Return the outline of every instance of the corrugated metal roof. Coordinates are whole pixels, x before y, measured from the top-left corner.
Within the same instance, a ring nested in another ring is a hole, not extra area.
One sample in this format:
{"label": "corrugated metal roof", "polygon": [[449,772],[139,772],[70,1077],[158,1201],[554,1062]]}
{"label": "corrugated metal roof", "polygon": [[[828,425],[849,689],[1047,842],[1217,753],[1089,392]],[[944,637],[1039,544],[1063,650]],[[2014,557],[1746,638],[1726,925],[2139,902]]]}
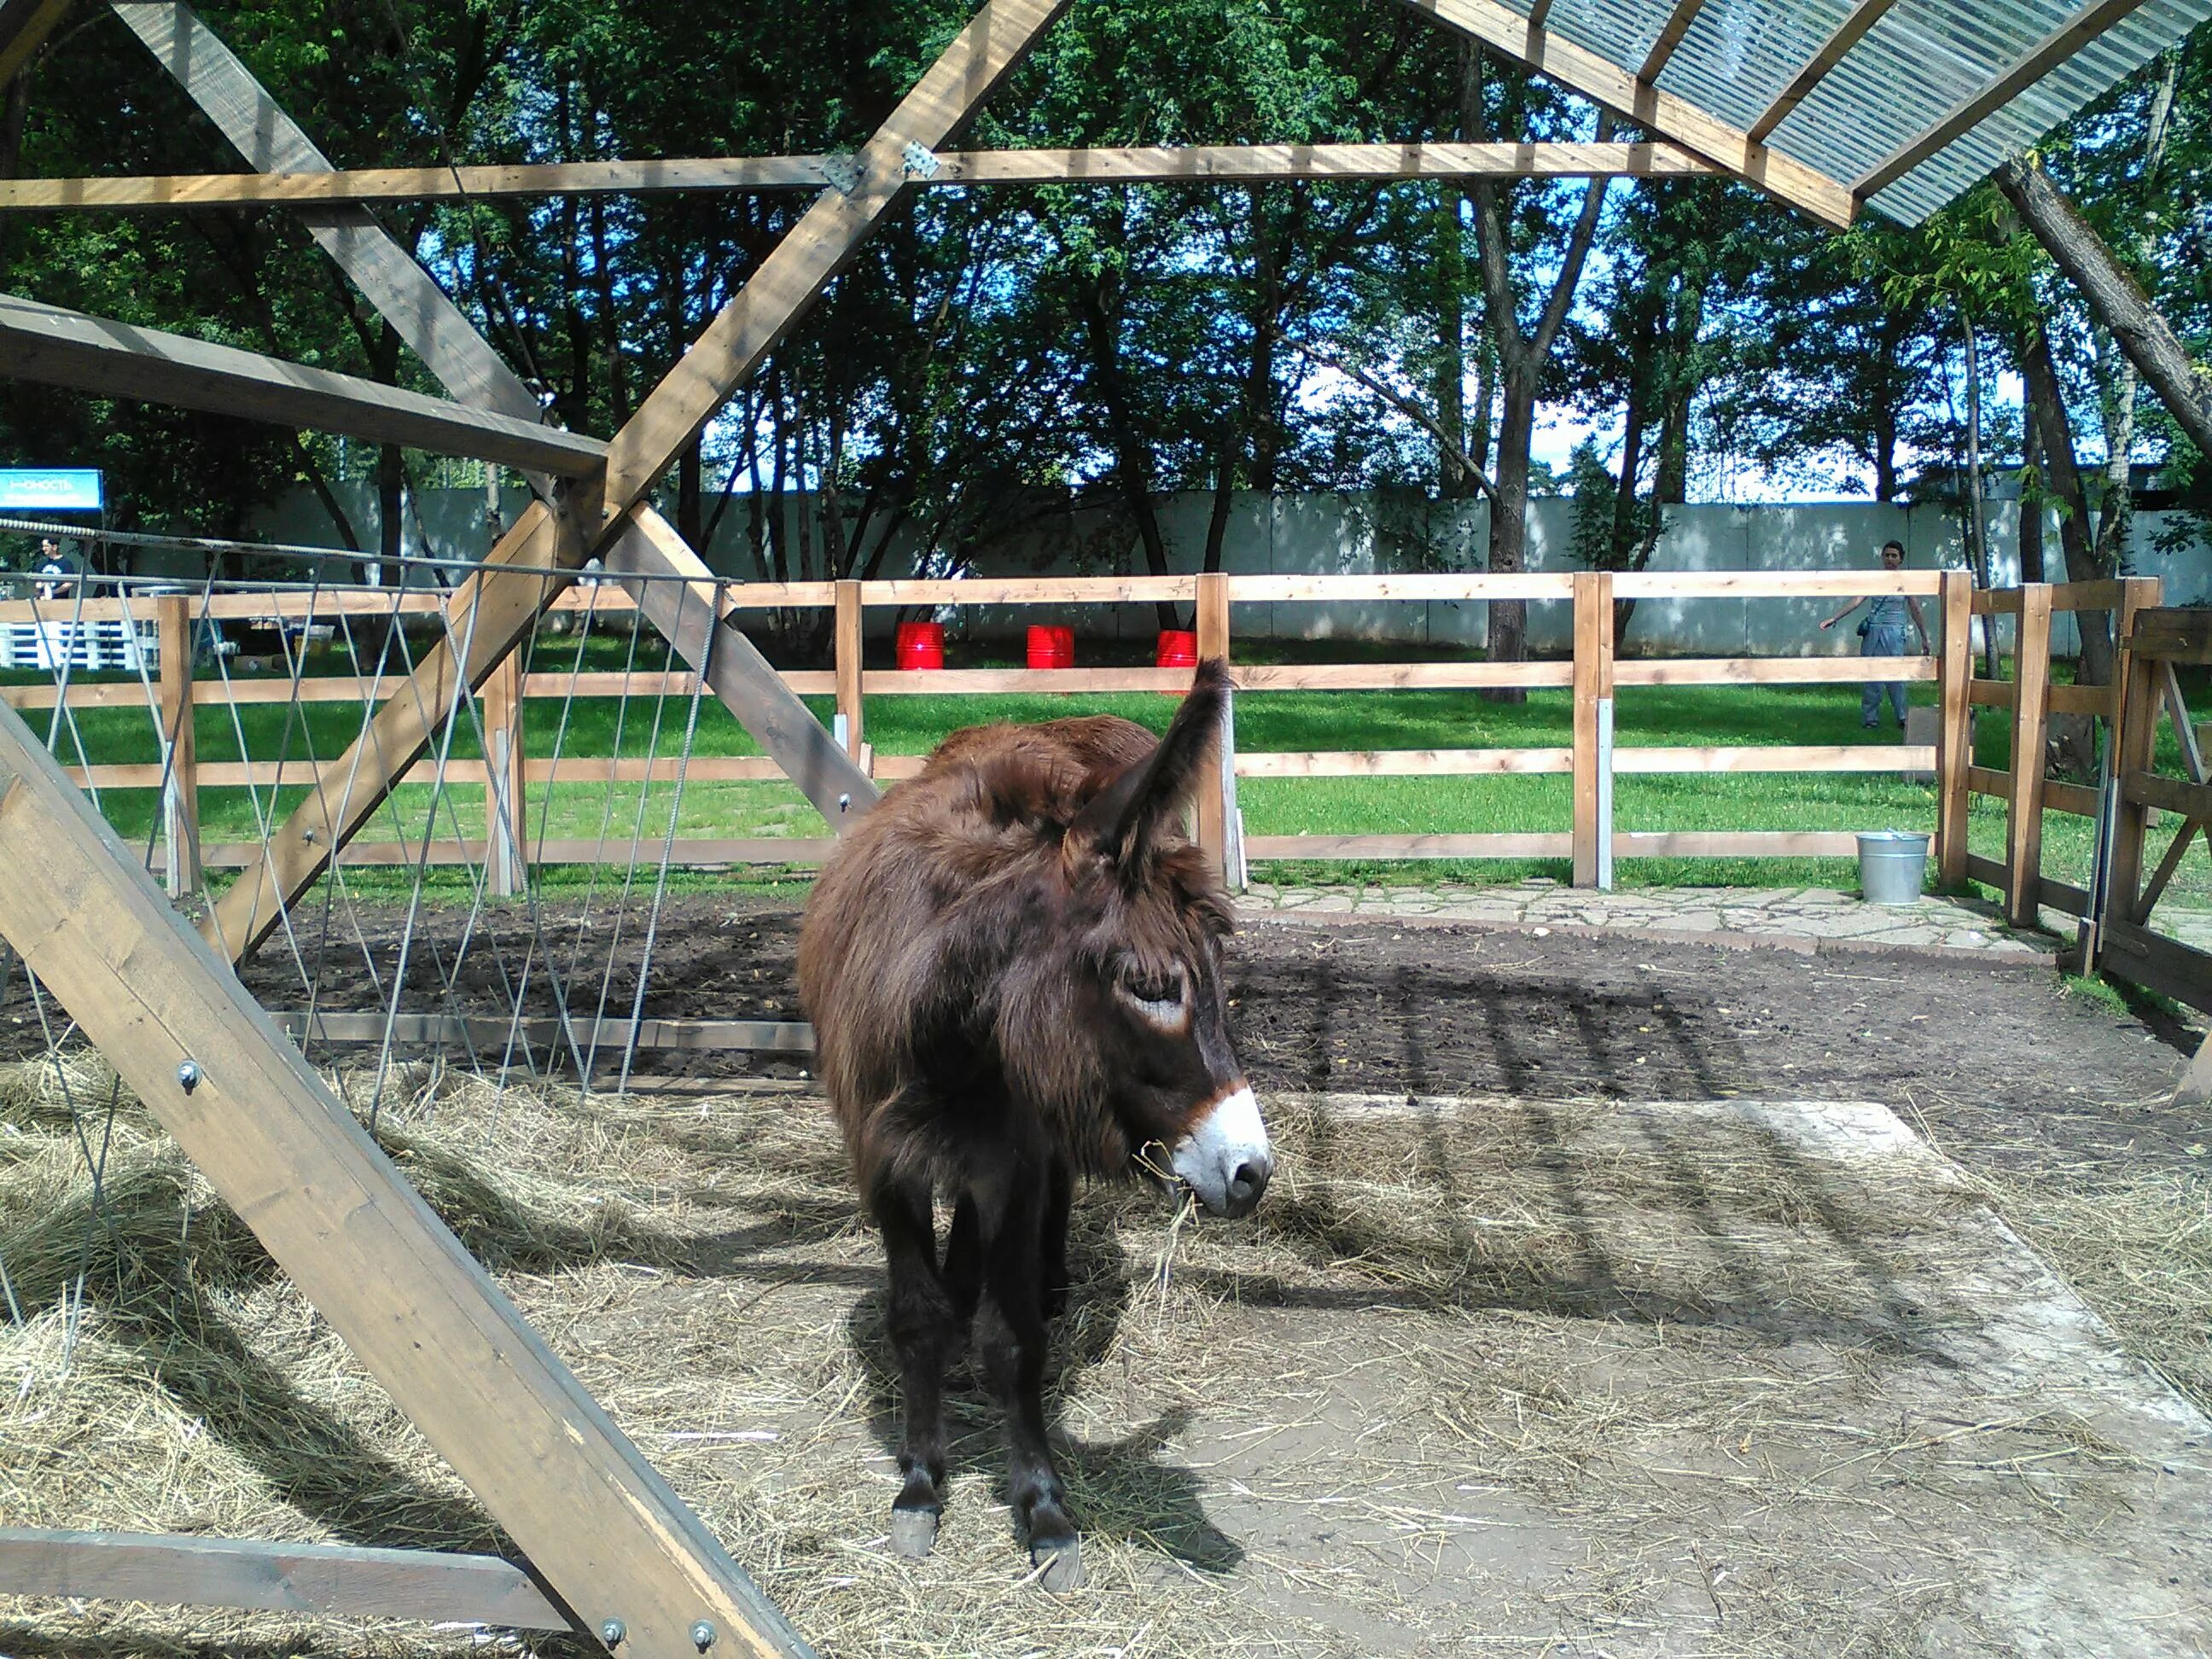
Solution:
{"label": "corrugated metal roof", "polygon": [[[1771,134],[1770,147],[1852,186],[2012,69],[2082,13],[2081,0],[1898,0]],[[1870,197],[1871,207],[1905,224],[1918,223],[2212,16],[2212,0],[2148,0],[2125,18],[2063,60],[2021,93]],[[1753,123],[1853,9],[1852,0],[1707,0],[1655,84],[1742,130]],[[1544,27],[1633,72],[1666,24],[1674,0],[1554,0]],[[1507,0],[1525,16],[1530,0]]]}

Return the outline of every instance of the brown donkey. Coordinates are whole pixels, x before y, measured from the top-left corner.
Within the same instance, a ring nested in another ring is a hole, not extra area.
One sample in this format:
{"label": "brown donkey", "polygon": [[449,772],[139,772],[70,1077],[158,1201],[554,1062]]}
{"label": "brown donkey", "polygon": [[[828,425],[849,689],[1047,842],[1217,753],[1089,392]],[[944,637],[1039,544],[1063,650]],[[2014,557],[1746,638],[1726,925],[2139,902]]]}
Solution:
{"label": "brown donkey", "polygon": [[[1222,662],[1209,660],[1161,740],[1130,721],[1103,716],[958,731],[844,839],[823,868],[807,906],[798,950],[801,994],[817,1034],[821,1075],[889,1259],[888,1329],[900,1365],[903,1420],[891,1539],[899,1553],[919,1558],[933,1547],[945,1489],[941,1376],[979,1314],[984,1374],[1007,1412],[1012,1506],[1048,1589],[1081,1583],[1079,1546],[1048,1447],[1042,1397],[1048,1324],[1066,1289],[1066,1236],[1073,1180],[1170,1171],[1212,1212],[1242,1216],[1257,1202],[1274,1167],[1267,1134],[1229,1038],[1219,941],[1231,926],[1228,899],[1208,860],[1179,830],[1182,807],[1219,726],[1229,684]],[[941,1192],[953,1212],[940,1259],[933,1205]]]}

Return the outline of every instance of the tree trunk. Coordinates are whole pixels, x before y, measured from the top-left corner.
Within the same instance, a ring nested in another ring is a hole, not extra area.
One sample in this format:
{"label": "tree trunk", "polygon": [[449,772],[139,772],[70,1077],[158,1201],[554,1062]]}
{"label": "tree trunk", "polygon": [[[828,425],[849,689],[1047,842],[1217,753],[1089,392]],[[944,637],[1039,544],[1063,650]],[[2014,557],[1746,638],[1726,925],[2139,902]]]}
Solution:
{"label": "tree trunk", "polygon": [[[1981,477],[1981,406],[1978,334],[1972,315],[1962,314],[1967,407],[1966,501],[1968,517],[1967,547],[1980,586],[1986,591],[1993,586]],[[1994,631],[1985,634],[1986,678],[1996,678]]]}
{"label": "tree trunk", "polygon": [[[2018,353],[2030,411],[2045,457],[2049,493],[2059,504],[2061,541],[2069,580],[2098,580],[2108,573],[2100,570],[2087,533],[2088,513],[2075,455],[2073,434],[2047,343],[2039,328],[2029,334]],[[2108,612],[2082,611],[2075,613],[2082,647],[2076,677],[2081,684],[2111,684],[2113,653]]]}
{"label": "tree trunk", "polygon": [[2042,453],[2039,424],[2032,417],[2027,421],[2023,435],[2023,479],[2017,535],[2021,580],[2024,584],[2044,582],[2044,499]]}
{"label": "tree trunk", "polygon": [[[1527,497],[1537,375],[1533,372],[1505,378],[1490,520],[1488,569],[1493,574],[1511,574],[1525,569]],[[1526,601],[1516,599],[1492,599],[1487,603],[1487,658],[1492,662],[1520,662],[1527,659]],[[1493,702],[1516,704],[1526,702],[1525,689],[1487,688],[1482,695]]]}
{"label": "tree trunk", "polygon": [[1999,188],[2158,395],[2199,452],[2212,456],[2212,387],[2166,322],[2106,246],[2038,166],[2012,161],[1995,174]]}

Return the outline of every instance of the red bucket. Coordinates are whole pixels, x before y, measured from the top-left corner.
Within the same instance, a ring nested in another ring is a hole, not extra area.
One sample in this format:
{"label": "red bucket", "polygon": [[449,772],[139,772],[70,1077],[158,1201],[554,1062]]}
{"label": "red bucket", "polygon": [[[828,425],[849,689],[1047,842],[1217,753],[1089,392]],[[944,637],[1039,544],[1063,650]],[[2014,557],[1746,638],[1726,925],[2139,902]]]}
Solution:
{"label": "red bucket", "polygon": [[1198,661],[1196,633],[1186,630],[1162,630],[1157,635],[1156,666],[1162,668],[1194,668]]}
{"label": "red bucket", "polygon": [[930,622],[899,623],[896,632],[896,664],[899,670],[942,670],[944,666],[944,625]]}
{"label": "red bucket", "polygon": [[1074,664],[1074,639],[1072,627],[1049,626],[1030,626],[1027,631],[1027,665],[1033,670],[1071,669]]}

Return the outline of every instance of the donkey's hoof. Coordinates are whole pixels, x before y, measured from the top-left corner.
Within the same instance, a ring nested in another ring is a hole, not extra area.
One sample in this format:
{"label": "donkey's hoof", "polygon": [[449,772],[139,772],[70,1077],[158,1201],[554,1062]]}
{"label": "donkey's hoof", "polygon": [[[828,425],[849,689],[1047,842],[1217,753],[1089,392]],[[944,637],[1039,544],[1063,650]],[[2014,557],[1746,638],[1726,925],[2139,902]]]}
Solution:
{"label": "donkey's hoof", "polygon": [[1033,1540],[1030,1551],[1033,1566],[1042,1569],[1039,1579],[1043,1589],[1058,1594],[1081,1589],[1085,1582],[1081,1559],[1080,1539],[1075,1535]]}
{"label": "donkey's hoof", "polygon": [[908,1559],[923,1559],[931,1554],[938,1531],[939,1516],[936,1510],[900,1508],[893,1510],[889,1537],[893,1553]]}

